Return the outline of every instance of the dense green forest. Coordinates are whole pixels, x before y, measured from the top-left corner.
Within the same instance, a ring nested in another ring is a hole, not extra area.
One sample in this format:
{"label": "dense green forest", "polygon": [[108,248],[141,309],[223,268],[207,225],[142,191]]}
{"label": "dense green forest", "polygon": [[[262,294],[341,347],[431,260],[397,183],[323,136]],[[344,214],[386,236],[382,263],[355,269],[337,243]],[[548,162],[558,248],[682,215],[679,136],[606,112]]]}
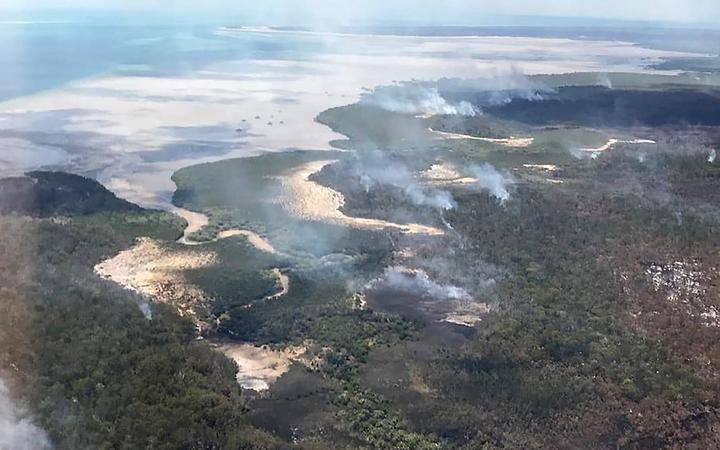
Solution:
{"label": "dense green forest", "polygon": [[[458,206],[444,215],[453,228],[455,243],[441,242],[424,251],[438,261],[452,259],[456,279],[472,286],[472,266],[491,265],[502,268],[505,274],[492,292],[475,294],[499,297],[496,308],[475,327],[475,333],[463,343],[428,333],[420,333],[417,341],[372,354],[359,378],[397,405],[415,428],[440,437],[449,448],[713,448],[720,445],[714,432],[718,422],[718,379],[714,369],[719,329],[702,318],[711,317],[718,300],[717,279],[718,220],[716,199],[719,167],[708,158],[709,148],[698,142],[695,130],[679,129],[695,146],[681,145],[682,137],[650,153],[640,147],[624,146],[596,159],[573,158],[568,150],[579,143],[593,147],[602,141],[602,132],[574,128],[532,129],[522,124],[502,123],[504,128],[536,137],[528,148],[508,150],[461,141],[447,154],[442,146],[427,145],[419,158],[438,157],[464,165],[485,161],[514,170],[516,184],[509,202],[502,204],[492,196],[459,187],[451,189]],[[379,119],[365,131],[356,129],[355,114],[364,122],[375,116],[356,106],[329,111],[320,119],[354,139],[364,140],[369,148],[382,141],[396,158],[409,158],[408,166],[418,161],[418,149],[401,144],[405,127],[391,140],[384,135],[392,130]],[[647,278],[651,268],[666,264],[703,270],[706,290],[676,304],[666,299],[676,288],[654,288]],[[369,197],[362,193],[345,206],[353,213],[381,217],[393,210],[393,195]],[[336,164],[318,178],[350,196],[356,190],[348,181],[348,168]],[[485,115],[482,120],[450,118],[436,128],[495,137],[474,127],[473,122],[494,123]],[[556,164],[551,185],[522,164]],[[712,129],[703,138],[712,145],[717,136]],[[406,380],[402,389],[391,381],[396,377]],[[396,365],[398,359],[412,362]]]}
{"label": "dense green forest", "polygon": [[[176,242],[187,224],[170,213],[143,209],[119,199],[96,182],[69,174],[38,172],[0,182],[0,344],[4,349],[0,375],[59,449],[337,449],[352,450],[599,449],[720,448],[720,380],[716,366],[720,357],[720,210],[720,165],[710,151],[720,145],[717,129],[682,124],[683,108],[661,119],[642,109],[680,91],[653,86],[635,91],[624,113],[664,127],[649,128],[636,122],[588,129],[586,116],[557,116],[558,103],[572,103],[585,112],[588,104],[616,101],[603,89],[569,89],[527,108],[543,112],[531,120],[507,104],[478,117],[414,117],[359,104],[326,111],[317,120],[348,137],[335,145],[355,152],[292,151],[184,168],[175,174],[175,205],[207,214],[211,223],[192,236],[203,245],[187,246]],[[165,250],[213,254],[212,264],[182,269],[183,279],[205,293],[202,314],[184,318],[175,307],[121,288],[93,272],[95,265],[133,246],[138,237],[151,238]],[[355,228],[294,216],[282,202],[284,177],[306,163],[335,160],[309,178],[344,195],[343,214],[437,227],[443,235],[410,234],[391,227],[383,230]],[[277,350],[302,347],[306,352],[265,392],[244,391],[235,380],[237,366],[208,343],[247,343]],[[534,139],[523,147],[466,138],[443,139],[429,129],[493,138],[520,136]],[[248,229],[265,237],[278,252],[261,251],[242,235],[216,241],[221,230]],[[428,183],[423,174],[439,164],[472,181]],[[447,313],[469,305],[478,317],[469,324],[447,321]],[[390,283],[387,268],[404,268],[401,283]],[[278,272],[286,277],[290,288],[279,297]],[[630,140],[594,153],[611,138]],[[656,138],[657,144],[632,144],[633,137]],[[623,74],[626,90],[639,79]],[[447,197],[447,205],[422,203]],[[449,288],[456,297],[440,297]]]}
{"label": "dense green forest", "polygon": [[[240,388],[235,381],[235,364],[197,340],[193,324],[169,307],[152,304],[152,320],[148,320],[138,306],[146,300],[97,277],[92,270],[94,264],[131,245],[137,235],[174,240],[182,234],[183,222],[171,214],[144,210],[120,200],[93,181],[67,175],[42,173],[30,174],[40,181],[39,193],[32,193],[31,205],[22,205],[18,214],[10,213],[0,217],[0,271],[2,291],[0,310],[3,378],[9,379],[25,403],[31,407],[39,425],[46,429],[56,449],[118,449],[155,448],[159,449],[282,448],[276,440],[248,425]],[[23,215],[38,217],[53,216],[47,219],[34,219]]]}

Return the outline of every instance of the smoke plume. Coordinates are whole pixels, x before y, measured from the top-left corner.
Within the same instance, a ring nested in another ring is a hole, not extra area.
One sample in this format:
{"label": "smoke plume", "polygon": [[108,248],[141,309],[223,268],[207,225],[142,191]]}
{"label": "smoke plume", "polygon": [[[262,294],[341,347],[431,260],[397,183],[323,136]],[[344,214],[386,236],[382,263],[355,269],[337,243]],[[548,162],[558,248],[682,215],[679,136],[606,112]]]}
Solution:
{"label": "smoke plume", "polygon": [[138,306],[141,312],[146,319],[150,321],[153,320],[153,315],[152,308],[149,302],[147,301],[143,301],[138,304]]}
{"label": "smoke plume", "polygon": [[9,390],[4,381],[0,378],[0,450],[43,450],[52,448],[47,433],[32,423],[25,415],[23,411],[16,407],[10,397]]}
{"label": "smoke plume", "polygon": [[382,286],[383,287],[401,291],[408,292],[429,298],[445,300],[472,300],[470,294],[465,290],[459,287],[450,285],[441,285],[432,280],[425,271],[418,269],[412,269],[402,266],[386,267],[382,278],[372,283],[372,287]]}
{"label": "smoke plume", "polygon": [[598,74],[598,85],[611,89],[613,88],[613,85],[612,81],[607,73],[600,73],[602,74]]}
{"label": "smoke plume", "polygon": [[412,82],[406,82],[388,86],[382,86],[362,94],[361,102],[392,112],[408,114],[451,115],[470,116],[476,116],[479,112],[470,102],[462,101],[451,103],[442,96],[436,87],[430,87]]}
{"label": "smoke plume", "polygon": [[426,206],[446,210],[453,209],[456,205],[452,196],[448,191],[431,188],[422,185],[407,166],[402,162],[388,158],[380,152],[374,152],[355,159],[353,167],[354,175],[359,178],[362,185],[366,192],[370,192],[375,186],[392,186],[402,190],[405,196],[414,204],[420,206]]}
{"label": "smoke plume", "polygon": [[482,107],[496,106],[508,103],[515,99],[535,101],[543,100],[547,94],[554,93],[553,89],[538,81],[529,78],[517,68],[496,72],[488,77],[472,79],[459,79],[447,78],[437,81],[438,90],[441,96],[446,99],[457,100],[461,99],[471,102],[478,113]]}
{"label": "smoke plume", "polygon": [[514,184],[514,180],[510,174],[506,172],[500,172],[488,162],[480,166],[474,166],[470,168],[470,172],[477,180],[475,185],[482,189],[489,191],[491,195],[497,198],[503,203],[510,199],[510,187]]}
{"label": "smoke plume", "polygon": [[511,102],[513,99],[542,100],[547,93],[554,92],[551,88],[529,78],[517,69],[512,69],[489,77],[473,79],[442,79],[435,83],[418,81],[398,83],[388,86],[382,86],[363,94],[361,102],[389,111],[408,114],[452,115],[473,117],[482,114],[482,107],[499,105]]}

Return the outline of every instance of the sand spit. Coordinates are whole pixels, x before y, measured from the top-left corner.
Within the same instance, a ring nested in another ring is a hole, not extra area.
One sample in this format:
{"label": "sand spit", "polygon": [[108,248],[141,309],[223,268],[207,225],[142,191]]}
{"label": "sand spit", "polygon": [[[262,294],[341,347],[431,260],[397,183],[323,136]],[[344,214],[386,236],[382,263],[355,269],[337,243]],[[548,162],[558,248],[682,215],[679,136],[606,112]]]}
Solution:
{"label": "sand spit", "polygon": [[542,165],[544,164],[523,164],[523,167],[528,169],[541,171],[544,172],[553,172],[557,171],[558,167],[556,165],[548,164]]}
{"label": "sand spit", "polygon": [[293,362],[298,361],[306,351],[306,347],[291,347],[281,351],[276,351],[266,347],[259,347],[245,343],[226,343],[217,345],[216,349],[238,364],[239,370],[236,376],[238,383],[244,388],[259,391],[269,390],[270,385],[288,371]]}
{"label": "sand spit", "polygon": [[646,145],[654,145],[658,143],[655,140],[641,139],[624,140],[612,138],[607,143],[600,147],[596,148],[583,148],[579,150],[583,152],[596,153],[604,152],[611,149],[619,144]]}
{"label": "sand spit", "polygon": [[150,238],[141,238],[133,248],[122,252],[116,256],[95,266],[95,272],[104,278],[109,279],[131,290],[148,296],[156,300],[175,306],[181,315],[190,316],[196,319],[198,309],[203,308],[209,297],[198,287],[188,282],[182,273],[187,270],[203,268],[216,263],[215,253],[166,248]]}
{"label": "sand spit", "polygon": [[487,138],[463,134],[444,132],[435,130],[431,128],[427,128],[431,133],[436,135],[441,138],[452,140],[475,140],[490,143],[501,145],[506,147],[519,148],[526,148],[533,144],[535,138],[521,138],[517,137],[501,138]]}
{"label": "sand spit", "polygon": [[436,228],[417,224],[398,224],[386,221],[375,219],[348,217],[340,211],[345,201],[341,193],[310,180],[311,176],[330,164],[337,162],[337,160],[322,160],[307,163],[296,168],[282,179],[284,195],[281,201],[286,209],[292,214],[305,219],[326,222],[354,228],[377,230],[392,228],[403,231],[408,234],[421,234],[435,236],[444,235],[443,231]]}

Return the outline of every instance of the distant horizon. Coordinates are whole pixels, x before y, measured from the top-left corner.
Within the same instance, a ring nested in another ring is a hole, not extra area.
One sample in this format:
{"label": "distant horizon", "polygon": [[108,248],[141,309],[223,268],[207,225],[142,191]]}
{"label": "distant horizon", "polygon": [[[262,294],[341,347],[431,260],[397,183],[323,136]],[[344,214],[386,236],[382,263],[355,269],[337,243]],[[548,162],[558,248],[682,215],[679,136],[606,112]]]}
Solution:
{"label": "distant horizon", "polygon": [[228,0],[206,0],[200,3],[190,0],[173,0],[169,2],[153,0],[19,0],[4,0],[0,4],[0,18],[23,20],[83,19],[105,17],[109,19],[132,20],[138,22],[194,23],[198,24],[238,22],[253,24],[309,26],[321,27],[350,25],[431,26],[439,25],[452,26],[605,26],[635,24],[642,26],[720,28],[720,3],[715,0],[636,0],[629,2],[622,0],[588,0],[581,2],[570,0],[556,0],[541,3],[531,0],[506,0],[501,3],[478,0],[445,0],[441,5],[431,0],[366,0],[359,2],[352,0],[268,0],[249,4]]}
{"label": "distant horizon", "polygon": [[351,27],[408,27],[437,28],[441,27],[456,28],[512,27],[527,28],[570,28],[574,27],[613,28],[636,26],[651,28],[675,28],[720,30],[720,22],[710,21],[657,20],[647,19],[576,16],[505,14],[487,15],[480,20],[467,19],[463,21],[453,21],[441,22],[419,19],[398,20],[394,19],[358,19],[353,21],[340,23],[320,22],[307,19],[293,20],[260,20],[256,18],[228,15],[221,17],[210,14],[206,15],[164,14],[146,12],[142,13],[142,19],[138,21],[138,12],[107,9],[84,10],[64,8],[18,12],[4,11],[0,8],[0,25],[45,24],[73,23],[78,24],[102,24],[108,21],[118,24],[129,20],[135,25],[205,25],[248,26],[252,25],[300,27],[322,30]]}

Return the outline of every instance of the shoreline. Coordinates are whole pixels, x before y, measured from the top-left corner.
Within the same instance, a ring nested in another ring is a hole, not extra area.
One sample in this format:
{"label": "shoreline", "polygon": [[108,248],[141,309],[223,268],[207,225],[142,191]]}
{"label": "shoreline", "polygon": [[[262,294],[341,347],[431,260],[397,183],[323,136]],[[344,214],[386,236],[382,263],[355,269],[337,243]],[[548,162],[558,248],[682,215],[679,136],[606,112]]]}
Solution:
{"label": "shoreline", "polygon": [[[24,171],[44,166],[41,144],[65,146],[69,155],[46,169],[64,170],[95,177],[115,193],[145,207],[171,209],[170,195],[173,189],[170,177],[179,168],[225,159],[252,156],[264,151],[284,151],[292,148],[332,150],[330,141],[346,138],[314,120],[321,111],[355,102],[366,87],[389,85],[395,80],[436,80],[450,75],[470,79],[513,68],[527,74],[616,71],[620,72],[655,73],[645,68],[654,60],[670,60],[676,53],[604,41],[569,40],[560,52],[552,42],[539,38],[505,37],[500,41],[481,36],[458,40],[448,36],[378,36],[353,34],[334,40],[327,34],[327,47],[308,55],[269,55],[265,60],[246,53],[233,58],[220,58],[178,75],[143,73],[122,74],[110,71],[94,74],[48,90],[0,102],[0,125],[28,143],[28,163],[22,163]],[[226,27],[209,31],[227,31],[234,36],[216,36],[217,43],[233,48],[232,39],[261,31],[280,43],[292,42],[293,32],[263,28],[237,29]],[[382,53],[372,48],[373,39],[381,39],[387,48]],[[56,105],[69,105],[73,109],[58,110]],[[467,57],[470,50],[477,58]]]}

